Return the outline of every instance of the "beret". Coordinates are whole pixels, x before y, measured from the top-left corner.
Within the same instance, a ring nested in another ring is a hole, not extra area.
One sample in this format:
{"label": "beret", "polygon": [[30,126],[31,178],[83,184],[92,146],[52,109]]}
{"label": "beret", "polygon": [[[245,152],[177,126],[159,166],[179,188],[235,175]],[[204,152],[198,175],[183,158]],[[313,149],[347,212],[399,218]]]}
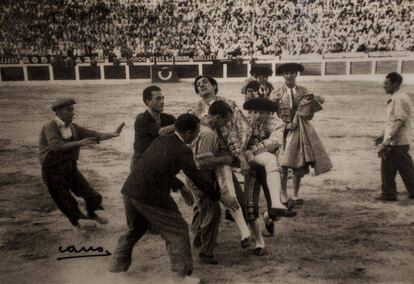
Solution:
{"label": "beret", "polygon": [[254,76],[264,75],[265,76],[270,76],[274,73],[273,72],[270,68],[266,67],[258,66],[252,66],[250,72],[251,75]]}
{"label": "beret", "polygon": [[247,101],[242,105],[245,110],[262,111],[276,112],[278,109],[278,104],[268,99],[262,98],[254,98]]}
{"label": "beret", "polygon": [[287,63],[277,66],[276,70],[276,74],[279,75],[281,75],[286,72],[302,72],[304,71],[304,67],[302,64],[294,63]]}
{"label": "beret", "polygon": [[56,98],[54,102],[52,104],[51,108],[54,112],[55,111],[60,108],[68,106],[75,104],[76,104],[76,102],[73,98],[61,97],[60,98]]}

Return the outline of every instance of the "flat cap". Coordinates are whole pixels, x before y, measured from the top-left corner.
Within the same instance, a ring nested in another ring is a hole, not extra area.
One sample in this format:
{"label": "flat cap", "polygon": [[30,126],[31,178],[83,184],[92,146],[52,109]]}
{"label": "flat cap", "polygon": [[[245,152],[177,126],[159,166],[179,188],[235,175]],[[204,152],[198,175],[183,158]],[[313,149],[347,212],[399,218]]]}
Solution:
{"label": "flat cap", "polygon": [[252,66],[250,72],[251,75],[253,76],[257,76],[261,75],[266,76],[270,76],[274,73],[273,72],[270,68],[263,66]]}
{"label": "flat cap", "polygon": [[51,108],[54,112],[55,111],[60,108],[68,106],[75,104],[76,104],[76,102],[73,98],[61,97],[60,98],[56,98],[54,102],[52,104]]}
{"label": "flat cap", "polygon": [[262,111],[276,112],[278,109],[278,104],[268,99],[262,98],[254,98],[247,101],[242,105],[245,110]]}
{"label": "flat cap", "polygon": [[282,75],[283,73],[290,72],[302,72],[304,71],[304,67],[302,64],[294,63],[286,63],[278,66],[277,66],[276,70],[276,74],[278,75]]}

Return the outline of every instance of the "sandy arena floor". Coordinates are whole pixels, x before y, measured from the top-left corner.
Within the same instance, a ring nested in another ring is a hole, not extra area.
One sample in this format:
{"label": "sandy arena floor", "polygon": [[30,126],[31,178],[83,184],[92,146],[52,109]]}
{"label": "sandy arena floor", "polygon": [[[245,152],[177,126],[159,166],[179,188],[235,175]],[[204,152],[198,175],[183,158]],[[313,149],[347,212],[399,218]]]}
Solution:
{"label": "sandy arena floor", "polygon": [[[170,275],[168,257],[161,237],[148,234],[137,244],[129,272],[121,274],[112,274],[106,271],[111,257],[69,259],[57,261],[59,246],[100,246],[112,252],[119,236],[126,228],[120,188],[128,174],[133,140],[133,125],[136,114],[144,109],[141,93],[146,84],[133,83],[125,85],[49,86],[0,86],[0,163],[0,232],[0,283],[165,283]],[[261,257],[254,256],[249,249],[241,250],[236,225],[223,219],[216,254],[221,263],[217,266],[200,265],[194,251],[194,275],[202,278],[205,283],[388,283],[414,283],[414,201],[409,201],[400,179],[398,179],[399,201],[390,205],[372,200],[379,192],[380,181],[379,162],[372,140],[383,126],[387,98],[380,83],[348,82],[305,82],[305,86],[315,93],[326,97],[325,110],[315,115],[313,123],[333,161],[334,168],[331,172],[317,177],[310,175],[303,179],[302,193],[305,203],[296,218],[277,222],[275,236],[265,238],[268,254]],[[98,225],[81,232],[73,231],[69,223],[56,208],[41,179],[37,153],[38,134],[43,124],[52,116],[50,105],[54,98],[61,95],[72,96],[79,102],[76,106],[76,122],[81,125],[104,131],[113,131],[120,122],[127,122],[122,136],[81,152],[79,166],[92,185],[104,196],[104,216],[111,218],[107,226]],[[190,104],[198,100],[190,83],[160,85],[165,93],[166,112],[177,115],[187,110]],[[241,103],[243,99],[239,92],[241,83],[221,83],[219,94]],[[176,197],[186,219],[191,221],[191,209]],[[413,85],[403,88],[413,97]]]}

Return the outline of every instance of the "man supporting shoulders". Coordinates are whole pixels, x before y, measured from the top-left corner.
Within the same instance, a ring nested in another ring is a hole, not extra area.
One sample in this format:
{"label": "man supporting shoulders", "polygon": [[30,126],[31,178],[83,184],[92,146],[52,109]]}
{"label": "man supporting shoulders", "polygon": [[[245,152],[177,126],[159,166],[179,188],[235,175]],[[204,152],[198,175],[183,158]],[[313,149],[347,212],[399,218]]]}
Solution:
{"label": "man supporting shoulders", "polygon": [[146,111],[137,115],[134,126],[135,131],[134,150],[131,166],[135,166],[139,158],[145,151],[154,139],[161,135],[165,135],[174,132],[174,127],[175,117],[169,114],[163,113],[164,109],[164,97],[161,90],[158,86],[153,85],[143,89],[143,101],[147,107]]}

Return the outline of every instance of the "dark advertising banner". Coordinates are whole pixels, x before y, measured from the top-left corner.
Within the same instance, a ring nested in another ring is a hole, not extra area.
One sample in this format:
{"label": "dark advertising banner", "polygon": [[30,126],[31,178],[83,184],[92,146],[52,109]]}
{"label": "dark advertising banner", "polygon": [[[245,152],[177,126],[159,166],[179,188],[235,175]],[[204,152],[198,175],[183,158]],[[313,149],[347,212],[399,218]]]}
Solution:
{"label": "dark advertising banner", "polygon": [[96,66],[80,66],[79,69],[79,74],[80,80],[97,80],[101,79],[101,76],[100,67]]}
{"label": "dark advertising banner", "polygon": [[126,72],[125,67],[127,66],[104,66],[104,78],[107,79],[126,79]]}
{"label": "dark advertising banner", "polygon": [[410,74],[414,73],[414,61],[403,61],[402,64],[402,73],[408,74],[406,73],[412,73]]}
{"label": "dark advertising banner", "polygon": [[212,76],[210,77],[219,78],[223,78],[223,64],[219,63],[215,63],[217,64],[203,64],[202,67],[203,71],[203,75]]}
{"label": "dark advertising banner", "polygon": [[1,73],[1,77],[2,81],[24,81],[24,77],[23,68],[21,67],[2,67],[0,71]]}
{"label": "dark advertising banner", "polygon": [[377,61],[376,64],[376,74],[387,74],[391,72],[396,72],[398,67],[398,62],[396,61]]}
{"label": "dark advertising banner", "polygon": [[325,74],[328,75],[346,75],[346,62],[326,62],[325,69]]}
{"label": "dark advertising banner", "polygon": [[150,79],[151,77],[151,66],[147,65],[148,66],[143,65],[133,66],[135,65],[131,65],[127,67],[129,67],[130,75],[130,79]]}
{"label": "dark advertising banner", "polygon": [[371,74],[372,70],[372,62],[368,61],[363,61],[361,62],[351,62],[351,69],[350,71],[351,75],[355,75],[360,74],[360,75],[365,74]]}
{"label": "dark advertising banner", "polygon": [[304,72],[301,73],[301,75],[308,76],[320,76],[321,74],[321,63],[317,62],[318,63],[302,63],[302,64],[304,67]]}
{"label": "dark advertising banner", "polygon": [[247,73],[247,69],[248,65],[246,64],[232,63],[228,63],[227,66],[227,77],[232,78],[237,78],[250,76]]}
{"label": "dark advertising banner", "polygon": [[166,66],[158,65],[155,65],[151,66],[151,78],[153,83],[168,82],[178,82],[178,75],[173,65]]}
{"label": "dark advertising banner", "polygon": [[53,68],[53,72],[54,80],[75,80],[76,78],[75,71],[75,67],[54,66]]}
{"label": "dark advertising banner", "polygon": [[178,74],[178,77],[181,78],[194,78],[198,76],[199,75],[198,66],[199,65],[191,65],[189,64],[183,65],[179,64],[181,65],[175,65],[175,68]]}
{"label": "dark advertising banner", "polygon": [[49,67],[47,66],[29,66],[27,67],[28,79],[30,81],[41,81],[46,80],[44,81],[50,80]]}

